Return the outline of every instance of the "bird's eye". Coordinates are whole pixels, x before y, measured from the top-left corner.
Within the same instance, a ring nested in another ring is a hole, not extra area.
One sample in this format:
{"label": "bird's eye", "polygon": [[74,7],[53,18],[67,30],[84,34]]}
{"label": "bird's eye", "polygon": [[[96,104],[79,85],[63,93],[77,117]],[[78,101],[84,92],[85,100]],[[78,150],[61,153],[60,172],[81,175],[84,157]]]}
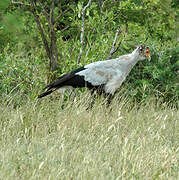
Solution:
{"label": "bird's eye", "polygon": [[143,48],[141,46],[139,50],[142,52],[143,50]]}

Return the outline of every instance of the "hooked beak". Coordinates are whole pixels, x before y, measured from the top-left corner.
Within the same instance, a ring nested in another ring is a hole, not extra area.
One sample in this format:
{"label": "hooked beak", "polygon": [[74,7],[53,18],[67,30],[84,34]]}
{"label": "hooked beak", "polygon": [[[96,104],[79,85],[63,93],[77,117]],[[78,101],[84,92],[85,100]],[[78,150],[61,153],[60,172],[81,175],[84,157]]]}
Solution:
{"label": "hooked beak", "polygon": [[148,48],[146,48],[145,54],[146,58],[150,61],[151,59],[150,52]]}

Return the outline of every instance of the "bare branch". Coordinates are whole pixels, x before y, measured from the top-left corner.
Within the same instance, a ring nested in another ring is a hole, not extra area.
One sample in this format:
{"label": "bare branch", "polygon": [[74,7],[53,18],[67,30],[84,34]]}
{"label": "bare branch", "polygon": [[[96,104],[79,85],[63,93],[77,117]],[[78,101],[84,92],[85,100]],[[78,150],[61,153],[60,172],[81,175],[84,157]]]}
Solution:
{"label": "bare branch", "polygon": [[20,6],[27,10],[31,10],[32,6],[30,4],[26,4],[21,2],[15,1],[12,0],[11,3],[12,4],[15,6]]}
{"label": "bare branch", "polygon": [[60,15],[56,17],[54,24],[56,24],[61,17],[63,17],[66,12],[69,11],[70,8],[68,8],[62,12],[61,13]]}
{"label": "bare branch", "polygon": [[31,0],[30,0],[32,7],[32,12],[34,16],[35,20],[37,24],[37,26],[40,32],[42,38],[43,44],[44,42],[44,47],[45,47],[48,58],[50,59],[51,55],[50,53],[50,49],[48,43],[47,38],[42,27],[40,22],[40,18],[36,12],[35,5],[33,1]]}
{"label": "bare branch", "polygon": [[52,50],[54,46],[55,35],[54,32],[54,8],[55,8],[54,4],[54,0],[53,1],[51,5],[49,18],[49,22],[50,34],[50,40],[51,38],[50,46],[51,51]]}
{"label": "bare branch", "polygon": [[24,3],[16,1],[11,0],[13,1],[10,2],[15,5],[26,6],[31,6]]}
{"label": "bare branch", "polygon": [[[51,3],[50,12],[48,12],[48,10],[45,5],[45,4],[39,2],[37,3],[33,0],[28,0],[27,4],[22,2],[17,1],[19,0],[13,1],[13,0],[11,1],[13,5],[22,7],[23,9],[31,12],[32,13],[37,24],[37,27],[40,33],[44,47],[46,51],[47,57],[49,58],[50,62],[50,72],[55,72],[55,71],[57,68],[58,50],[57,45],[57,41],[56,34],[54,26],[55,21],[54,18],[55,0],[52,1]],[[38,13],[38,9],[40,8],[40,12],[42,12],[45,17],[49,27],[48,30],[49,30],[47,34],[45,31],[47,29],[43,22]],[[54,75],[55,74],[51,75],[54,76]]]}
{"label": "bare branch", "polygon": [[82,9],[82,23],[81,32],[81,36],[80,41],[81,39],[81,44],[80,53],[77,60],[77,64],[79,64],[83,53],[84,45],[84,36],[85,22],[85,13],[87,12],[85,12],[87,8],[91,6],[91,1],[93,0],[89,0],[87,5]]}
{"label": "bare branch", "polygon": [[108,59],[110,59],[114,53],[118,50],[119,46],[119,44],[117,48],[116,45],[116,44],[119,36],[121,32],[120,28],[118,28],[116,32],[114,40],[112,46],[111,50],[108,56]]}
{"label": "bare branch", "polygon": [[54,14],[55,4],[54,0],[53,0],[51,5],[50,12],[49,20],[50,34],[50,46],[51,56],[54,56],[51,59],[50,65],[51,69],[51,71],[52,71],[56,70],[57,66],[57,63],[56,63],[58,59],[58,50],[56,42],[56,35],[54,27],[55,20],[54,19]]}
{"label": "bare branch", "polygon": [[42,7],[42,11],[45,16],[48,22],[49,16],[49,14],[46,10],[45,5],[44,7],[43,3],[39,2],[40,6]]}
{"label": "bare branch", "polygon": [[[50,13],[48,13],[44,4],[40,2],[39,1],[40,6],[39,6],[42,10],[43,15],[46,17],[46,21],[48,22],[48,26],[50,30],[51,28],[50,17]],[[45,26],[43,22],[40,23],[43,25],[44,29],[45,32],[46,30]],[[50,34],[46,32],[46,35],[47,33],[49,40],[51,36]]]}
{"label": "bare branch", "polygon": [[30,1],[30,4],[26,4],[21,2],[15,1],[12,0],[11,3],[18,6],[22,6],[23,8],[27,8],[28,6],[28,10],[34,15],[35,20],[37,24],[37,26],[40,32],[42,39],[42,40],[44,44],[45,50],[46,48],[47,55],[50,59],[50,49],[48,45],[47,37],[46,37],[40,21],[40,18],[36,12],[35,5],[33,1],[32,0],[28,0]]}

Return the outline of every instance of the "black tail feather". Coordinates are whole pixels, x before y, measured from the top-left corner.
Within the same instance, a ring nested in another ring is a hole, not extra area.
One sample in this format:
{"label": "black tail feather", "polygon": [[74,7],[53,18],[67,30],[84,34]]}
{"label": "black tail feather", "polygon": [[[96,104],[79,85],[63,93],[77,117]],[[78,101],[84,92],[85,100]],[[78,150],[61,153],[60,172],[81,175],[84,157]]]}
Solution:
{"label": "black tail feather", "polygon": [[86,69],[83,67],[80,68],[76,69],[76,70],[71,72],[71,73],[64,74],[64,75],[60,77],[56,80],[49,84],[44,88],[45,92],[39,95],[38,98],[41,98],[45,96],[50,94],[57,89],[62,87],[65,86],[72,86],[73,88],[82,87],[91,87],[93,86],[89,83],[85,81],[83,76],[76,75],[76,73]]}
{"label": "black tail feather", "polygon": [[48,90],[50,91],[46,91],[46,92],[39,95],[38,98],[41,98],[46,96],[52,93],[54,90]]}

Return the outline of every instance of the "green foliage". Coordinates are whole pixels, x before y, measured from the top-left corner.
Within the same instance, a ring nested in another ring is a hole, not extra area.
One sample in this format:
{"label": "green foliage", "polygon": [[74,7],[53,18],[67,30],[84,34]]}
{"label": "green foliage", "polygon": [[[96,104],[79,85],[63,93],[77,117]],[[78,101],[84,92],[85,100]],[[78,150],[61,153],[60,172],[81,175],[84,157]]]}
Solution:
{"label": "green foliage", "polygon": [[[14,54],[10,51],[14,51],[8,46],[4,49],[3,53],[0,54],[0,77],[1,87],[0,85],[1,98],[3,101],[7,101],[7,103],[14,103],[16,107],[16,105],[21,105],[25,103],[28,99],[32,99],[36,98],[38,91],[37,87],[43,82],[41,74],[46,72],[44,71],[39,71],[37,68],[38,65],[43,63],[43,57],[39,55],[39,56],[34,57],[34,56],[28,49],[28,54],[26,54],[22,44],[18,44],[18,47],[15,47],[16,51],[16,54]],[[37,51],[39,52],[42,50],[38,49]],[[41,65],[42,68],[46,65]],[[35,51],[34,49],[33,54]],[[13,100],[12,102],[10,101]]]}
{"label": "green foliage", "polygon": [[[147,100],[149,97],[154,95],[162,97],[165,102],[169,102],[175,104],[179,99],[178,79],[179,65],[179,47],[177,39],[179,35],[178,32],[178,2],[167,0],[162,1],[148,0],[141,1],[137,0],[133,1],[132,0],[114,1],[105,0],[103,1],[93,1],[91,7],[86,10],[85,25],[85,47],[81,61],[81,65],[100,60],[106,60],[111,49],[116,30],[120,28],[121,32],[116,45],[120,44],[119,51],[112,56],[114,57],[131,52],[138,44],[145,43],[150,47],[152,58],[150,62],[145,61],[137,65],[133,70],[122,87],[122,91],[124,90],[125,94],[135,101],[141,102]],[[5,95],[11,96],[19,92],[21,97],[25,96],[34,99],[39,92],[39,87],[43,86],[48,75],[49,64],[45,57],[45,52],[34,20],[32,16],[21,9],[14,7],[7,11],[7,4],[5,3],[2,17],[0,21],[0,31],[4,36],[0,36],[1,40],[0,44],[3,50],[0,55],[0,64],[1,98]],[[59,75],[77,68],[76,62],[79,54],[79,50],[81,45],[80,41],[81,21],[81,11],[88,1],[60,1],[58,5],[62,9],[55,8],[55,16],[57,16],[68,8],[63,17],[59,18],[56,28],[57,38],[57,43],[59,52],[58,71]],[[45,15],[38,13],[43,22]],[[44,21],[43,24],[48,28]],[[49,3],[49,0],[44,3]]]}
{"label": "green foliage", "polygon": [[135,67],[134,68],[132,74],[134,75],[128,77],[128,84],[126,81],[125,85],[127,89],[130,89],[127,94],[132,94],[132,97],[134,94],[138,101],[142,100],[140,99],[144,100],[149,97],[154,95],[157,97],[161,97],[164,101],[169,103],[172,102],[177,102],[179,99],[179,86],[178,75],[179,65],[178,67],[179,59],[179,47],[177,44],[176,46],[171,48],[169,47],[160,48],[158,51],[156,49],[152,49],[152,58],[151,62],[145,63],[139,64]]}

